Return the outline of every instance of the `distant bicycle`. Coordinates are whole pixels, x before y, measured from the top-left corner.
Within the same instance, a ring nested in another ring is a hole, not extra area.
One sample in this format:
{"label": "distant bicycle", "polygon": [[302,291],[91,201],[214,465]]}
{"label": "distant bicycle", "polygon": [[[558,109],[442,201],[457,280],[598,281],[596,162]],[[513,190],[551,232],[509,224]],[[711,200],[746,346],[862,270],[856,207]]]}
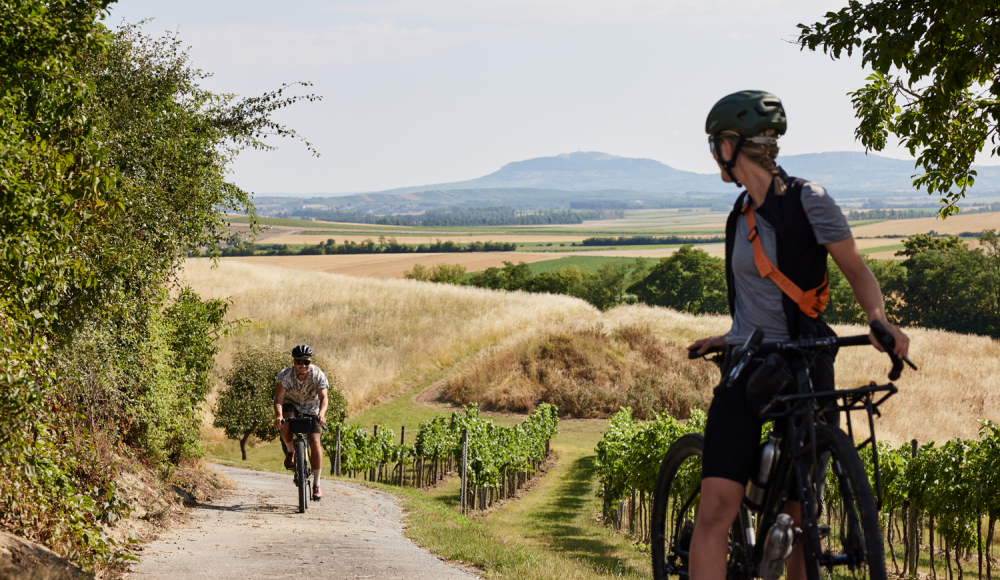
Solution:
{"label": "distant bicycle", "polygon": [[[881,483],[873,418],[879,414],[878,406],[899,390],[891,383],[837,391],[814,392],[808,371],[810,358],[823,348],[870,345],[868,335],[794,340],[762,345],[763,332],[755,331],[733,358],[739,361],[733,366],[726,383],[731,384],[753,358],[779,352],[790,360],[793,395],[780,393],[763,406],[760,416],[776,422],[760,452],[759,467],[748,485],[745,499],[730,529],[727,562],[727,580],[779,580],[795,542],[803,542],[807,579],[848,577],[886,580],[884,549],[876,505],[881,505]],[[655,488],[652,518],[652,561],[655,580],[674,577],[687,580],[690,545],[700,498],[702,453],[705,440],[701,434],[687,434],[673,444],[663,460]],[[878,321],[871,323],[873,333],[893,361],[890,382],[899,378],[904,362],[893,354],[894,338]],[[850,411],[866,412],[870,437],[855,447]],[[858,451],[870,444],[878,502],[874,496]],[[792,517],[781,512],[793,491],[801,504],[801,528],[794,528]],[[836,410],[846,414],[848,434],[825,421],[824,412]],[[841,507],[825,515],[824,499],[839,498]],[[835,477],[829,480],[835,489],[826,490],[830,469]],[[689,358],[699,358],[694,350]]]}
{"label": "distant bicycle", "polygon": [[296,413],[295,417],[283,419],[282,423],[288,423],[289,431],[293,436],[294,463],[293,468],[294,482],[298,489],[299,513],[304,513],[311,498],[312,487],[311,482],[313,473],[310,464],[308,451],[309,447],[307,439],[305,435],[312,432],[317,419],[315,415]]}

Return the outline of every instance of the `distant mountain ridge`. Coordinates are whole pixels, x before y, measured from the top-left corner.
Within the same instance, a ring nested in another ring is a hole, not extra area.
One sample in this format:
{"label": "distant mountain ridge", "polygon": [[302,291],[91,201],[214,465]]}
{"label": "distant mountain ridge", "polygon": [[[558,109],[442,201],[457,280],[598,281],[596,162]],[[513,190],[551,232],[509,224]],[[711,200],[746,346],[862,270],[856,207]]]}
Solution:
{"label": "distant mountain ridge", "polygon": [[[399,188],[368,193],[396,195],[435,190],[513,188],[557,189],[566,191],[633,190],[657,193],[730,193],[734,186],[722,182],[717,173],[702,174],[680,170],[655,160],[622,157],[601,152],[575,152],[508,163],[495,172],[479,178],[457,182]],[[831,190],[895,192],[912,191],[912,175],[916,173],[913,162],[857,152],[829,152],[808,154],[780,156],[778,162],[789,174],[820,183]],[[975,166],[978,176],[974,191],[1000,191],[1000,167]]]}

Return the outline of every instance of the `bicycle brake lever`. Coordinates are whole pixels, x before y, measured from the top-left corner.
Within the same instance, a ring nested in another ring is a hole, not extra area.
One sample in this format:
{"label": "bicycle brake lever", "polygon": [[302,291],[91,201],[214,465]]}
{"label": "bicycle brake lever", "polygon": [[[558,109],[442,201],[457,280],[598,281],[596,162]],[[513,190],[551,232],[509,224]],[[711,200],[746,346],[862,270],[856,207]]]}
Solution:
{"label": "bicycle brake lever", "polygon": [[758,328],[753,331],[739,351],[741,354],[739,361],[732,369],[728,376],[725,384],[725,388],[730,387],[743,370],[749,363],[754,353],[759,349],[764,337],[764,332]]}

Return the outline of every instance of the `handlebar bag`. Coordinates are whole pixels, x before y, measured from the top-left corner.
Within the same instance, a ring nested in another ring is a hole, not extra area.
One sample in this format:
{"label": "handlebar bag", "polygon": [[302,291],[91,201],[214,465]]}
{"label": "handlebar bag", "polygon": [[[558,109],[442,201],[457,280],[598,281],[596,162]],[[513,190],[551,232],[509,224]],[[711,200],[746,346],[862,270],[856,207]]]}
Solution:
{"label": "handlebar bag", "polygon": [[310,417],[306,417],[304,418],[289,418],[285,420],[289,426],[289,432],[294,434],[299,433],[312,433],[314,420]]}
{"label": "handlebar bag", "polygon": [[777,353],[772,353],[766,357],[761,365],[751,375],[747,383],[746,392],[746,405],[748,410],[755,415],[759,413],[762,406],[770,402],[772,398],[780,393],[793,383],[794,378],[785,359]]}

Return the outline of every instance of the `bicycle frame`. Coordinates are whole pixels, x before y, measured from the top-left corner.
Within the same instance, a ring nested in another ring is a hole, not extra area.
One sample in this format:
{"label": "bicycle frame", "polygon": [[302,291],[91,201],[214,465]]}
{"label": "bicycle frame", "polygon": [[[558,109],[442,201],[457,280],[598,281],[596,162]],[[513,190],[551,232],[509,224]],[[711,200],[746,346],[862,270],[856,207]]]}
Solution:
{"label": "bicycle frame", "polygon": [[[778,421],[782,424],[783,433],[778,433],[778,422],[771,433],[781,436],[780,455],[758,516],[755,536],[763,537],[783,511],[793,485],[798,485],[798,500],[801,506],[800,526],[803,533],[800,540],[812,543],[811,553],[817,555],[821,566],[828,567],[849,564],[847,554],[831,555],[822,550],[822,536],[820,528],[821,498],[814,497],[814,491],[809,482],[825,478],[826,465],[820,467],[820,459],[816,454],[816,426],[826,412],[834,410],[846,414],[847,430],[850,439],[854,439],[851,412],[864,410],[867,414],[870,437],[856,446],[859,451],[870,444],[876,484],[877,505],[881,506],[881,481],[873,418],[880,415],[878,407],[899,390],[891,383],[880,386],[874,383],[857,389],[814,392],[804,356],[795,358],[792,364],[799,390],[797,394],[775,396],[761,411],[761,418]],[[763,542],[754,544],[750,566],[754,566],[763,559]],[[808,473],[808,468],[821,469],[821,473]]]}

